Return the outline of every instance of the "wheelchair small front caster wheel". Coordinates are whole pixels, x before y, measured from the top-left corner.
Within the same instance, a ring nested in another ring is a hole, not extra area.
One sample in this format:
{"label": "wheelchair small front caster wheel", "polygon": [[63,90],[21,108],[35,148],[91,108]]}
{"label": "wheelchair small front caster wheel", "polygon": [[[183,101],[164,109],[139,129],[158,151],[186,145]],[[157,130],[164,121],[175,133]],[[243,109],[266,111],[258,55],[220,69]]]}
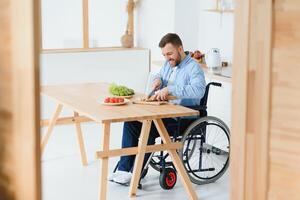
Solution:
{"label": "wheelchair small front caster wheel", "polygon": [[177,180],[177,176],[176,171],[172,168],[166,168],[161,172],[160,176],[159,181],[161,188],[166,189],[164,190],[169,190],[173,188],[175,185]]}
{"label": "wheelchair small front caster wheel", "polygon": [[140,182],[138,185],[138,189],[142,190],[142,184]]}

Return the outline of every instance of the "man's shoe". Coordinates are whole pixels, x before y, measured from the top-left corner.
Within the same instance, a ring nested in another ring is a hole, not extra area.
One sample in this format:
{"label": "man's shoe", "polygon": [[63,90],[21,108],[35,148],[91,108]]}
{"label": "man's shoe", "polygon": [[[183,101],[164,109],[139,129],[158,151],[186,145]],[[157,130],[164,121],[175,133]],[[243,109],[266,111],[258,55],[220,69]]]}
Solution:
{"label": "man's shoe", "polygon": [[117,170],[117,171],[109,175],[108,178],[109,181],[113,181],[113,179],[119,176],[121,176],[129,173],[130,172],[122,171]]}
{"label": "man's shoe", "polygon": [[132,177],[132,173],[128,172],[120,171],[123,173],[120,173],[113,178],[113,181],[120,184],[126,184],[130,183]]}

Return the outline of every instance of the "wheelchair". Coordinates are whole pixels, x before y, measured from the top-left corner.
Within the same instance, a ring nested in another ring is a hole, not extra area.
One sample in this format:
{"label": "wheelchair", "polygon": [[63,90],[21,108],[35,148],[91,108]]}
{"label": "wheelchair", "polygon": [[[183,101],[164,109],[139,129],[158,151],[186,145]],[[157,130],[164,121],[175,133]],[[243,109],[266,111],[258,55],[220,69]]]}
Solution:
{"label": "wheelchair", "polygon": [[[199,111],[200,115],[196,117],[184,117],[176,118],[176,123],[170,125],[175,127],[171,139],[176,142],[183,142],[183,148],[177,151],[182,161],[192,183],[200,185],[211,183],[219,179],[226,171],[229,165],[230,141],[230,131],[226,124],[219,118],[207,115],[207,103],[210,86],[222,87],[222,83],[210,82],[206,87],[205,93],[198,106],[188,107]],[[167,190],[171,189],[175,186],[177,179],[177,175],[176,170],[171,161],[168,153],[162,152],[152,152],[142,171],[140,180],[147,175],[149,166],[160,172],[159,182],[161,187]],[[141,189],[143,185],[139,184],[139,188]]]}

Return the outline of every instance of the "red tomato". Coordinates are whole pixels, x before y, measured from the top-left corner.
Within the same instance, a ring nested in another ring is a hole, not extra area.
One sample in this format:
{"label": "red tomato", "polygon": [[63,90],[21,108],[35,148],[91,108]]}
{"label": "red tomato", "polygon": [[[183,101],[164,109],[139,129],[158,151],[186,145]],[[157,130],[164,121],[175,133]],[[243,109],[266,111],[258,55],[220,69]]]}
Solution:
{"label": "red tomato", "polygon": [[110,98],[110,103],[116,103],[116,99],[117,98],[114,97]]}
{"label": "red tomato", "polygon": [[119,102],[122,103],[124,102],[124,98],[119,98]]}
{"label": "red tomato", "polygon": [[104,102],[107,103],[111,102],[110,101],[110,98],[108,97],[106,98],[105,98]]}

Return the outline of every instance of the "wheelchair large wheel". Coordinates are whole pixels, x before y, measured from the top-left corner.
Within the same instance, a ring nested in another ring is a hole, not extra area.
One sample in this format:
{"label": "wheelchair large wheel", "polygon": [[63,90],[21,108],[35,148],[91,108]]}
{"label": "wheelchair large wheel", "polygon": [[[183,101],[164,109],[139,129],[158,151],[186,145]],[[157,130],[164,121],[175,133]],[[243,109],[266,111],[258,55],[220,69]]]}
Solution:
{"label": "wheelchair large wheel", "polygon": [[183,148],[178,152],[181,158],[192,182],[196,184],[205,184],[209,183],[214,182],[222,176],[225,172],[229,165],[229,156],[230,148],[229,129],[223,121],[215,117],[208,116],[199,119],[192,123],[185,132],[182,138]]}

